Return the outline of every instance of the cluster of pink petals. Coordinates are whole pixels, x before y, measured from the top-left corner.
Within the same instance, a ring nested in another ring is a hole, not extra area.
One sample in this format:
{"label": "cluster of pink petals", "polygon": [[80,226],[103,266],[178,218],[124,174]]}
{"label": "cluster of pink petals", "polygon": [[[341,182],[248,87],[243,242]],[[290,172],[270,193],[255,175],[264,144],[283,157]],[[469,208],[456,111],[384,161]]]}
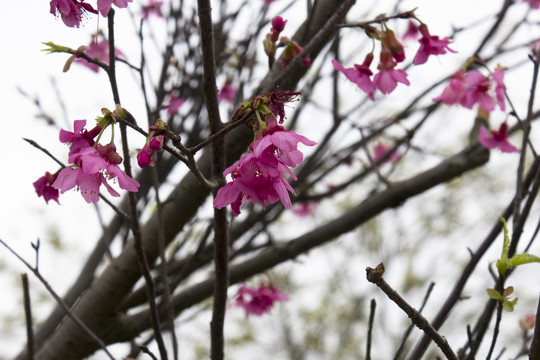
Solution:
{"label": "cluster of pink petals", "polygon": [[[104,40],[99,42],[93,40],[84,52],[86,55],[103,63],[109,65],[109,42]],[[95,72],[99,72],[99,66],[93,63],[88,62],[85,58],[76,57],[74,62],[79,64],[85,66]],[[123,52],[115,48],[115,56],[119,57],[123,56]]]}
{"label": "cluster of pink petals", "polygon": [[413,64],[416,65],[424,64],[427,60],[430,55],[440,55],[445,54],[448,52],[457,53],[453,50],[448,47],[450,43],[447,37],[441,39],[437,36],[431,35],[426,25],[423,24],[419,26],[419,30],[422,36],[419,40],[420,44],[420,47],[413,61]]}
{"label": "cluster of pink petals", "polygon": [[289,297],[278,290],[275,287],[271,282],[267,285],[261,283],[258,289],[250,288],[242,284],[233,305],[243,308],[245,311],[246,317],[250,315],[255,315],[259,316],[270,311],[273,307],[276,301],[288,301]]}
{"label": "cluster of pink petals", "polygon": [[56,16],[60,16],[65,25],[69,27],[79,27],[83,17],[83,15],[86,11],[94,13],[98,12],[92,8],[92,6],[84,2],[84,0],[81,1],[77,0],[50,0],[50,13]]}
{"label": "cluster of pink petals", "polygon": [[486,148],[491,149],[498,148],[502,152],[509,153],[516,152],[520,152],[520,150],[508,142],[507,125],[506,123],[502,123],[499,130],[489,130],[482,126],[479,131],[478,139],[481,144]]}
{"label": "cluster of pink petals", "polygon": [[57,177],[58,173],[52,174],[46,171],[46,174],[33,183],[33,185],[38,196],[39,197],[43,197],[47,204],[51,199],[59,203],[58,199],[59,197],[59,191],[52,186]]}
{"label": "cluster of pink petals", "polygon": [[369,68],[373,58],[373,54],[368,54],[365,59],[362,65],[355,64],[353,68],[346,68],[333,58],[332,63],[335,70],[342,72],[348,79],[356,84],[359,88],[370,96],[371,100],[374,100],[374,91],[377,89],[384,94],[388,94],[395,90],[399,82],[408,86],[410,83],[407,78],[406,72],[402,69],[396,69],[397,62],[392,59],[392,54],[386,50],[380,53],[380,61],[378,67],[379,72],[371,79],[373,73]]}
{"label": "cluster of pink petals", "polygon": [[534,9],[539,9],[540,7],[540,0],[522,0],[525,2],[529,3],[530,7]]}
{"label": "cluster of pink petals", "polygon": [[110,9],[113,4],[120,8],[125,8],[129,2],[133,0],[97,0],[97,11],[89,4],[84,2],[84,0],[50,0],[50,13],[56,16],[59,15],[66,26],[71,27],[79,27],[85,12],[90,12],[96,14],[99,12],[102,16],[106,17]]}
{"label": "cluster of pink petals", "polygon": [[164,137],[163,135],[158,135],[160,136],[151,137],[139,152],[137,156],[138,165],[143,168],[149,165],[154,167],[154,160],[156,152],[162,149],[163,145]]}
{"label": "cluster of pink petals", "polygon": [[448,86],[445,88],[440,96],[433,99],[433,101],[441,101],[447,105],[460,104],[470,110],[476,103],[481,108],[489,112],[493,111],[497,103],[501,110],[505,111],[505,98],[504,71],[500,69],[496,69],[489,78],[475,70],[466,72],[462,69],[452,75]]}
{"label": "cluster of pink petals", "polygon": [[264,209],[267,204],[272,204],[280,200],[287,209],[291,207],[289,192],[294,193],[293,189],[284,177],[284,174],[288,174],[296,181],[296,177],[288,167],[294,167],[302,162],[303,154],[297,147],[298,143],[302,143],[308,146],[312,146],[316,143],[292,131],[286,131],[282,126],[278,125],[275,117],[271,116],[268,126],[263,132],[262,137],[250,145],[251,152],[243,156],[234,164],[223,172],[224,177],[231,174],[232,180],[218,191],[213,204],[215,208],[222,208],[230,204],[235,217],[240,214],[240,206],[250,200],[253,204],[261,203]]}
{"label": "cluster of pink petals", "polygon": [[107,180],[116,179],[120,188],[134,192],[138,191],[139,183],[127,176],[123,170],[118,166],[123,160],[116,151],[114,144],[103,145],[99,144],[94,145],[94,138],[100,130],[99,125],[87,132],[84,128],[87,120],[76,120],[74,123],[74,132],[70,132],[62,129],[60,133],[60,142],[71,144],[68,160],[72,165],[61,170],[53,184],[52,187],[63,193],[76,187],[80,190],[83,197],[88,203],[96,203],[99,199],[99,188],[103,184],[112,196],[121,196],[108,184]]}
{"label": "cluster of pink petals", "polygon": [[164,1],[158,0],[150,0],[147,5],[144,5],[142,11],[143,9],[143,16],[142,16],[144,20],[148,19],[150,15],[154,15],[158,17],[159,18],[163,18],[163,15],[161,9],[164,3]]}

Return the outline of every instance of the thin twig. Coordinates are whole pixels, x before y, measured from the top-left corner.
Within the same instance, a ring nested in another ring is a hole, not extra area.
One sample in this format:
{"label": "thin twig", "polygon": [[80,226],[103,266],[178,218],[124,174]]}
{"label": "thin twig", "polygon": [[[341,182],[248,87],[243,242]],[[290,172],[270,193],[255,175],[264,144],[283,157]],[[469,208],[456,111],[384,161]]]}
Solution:
{"label": "thin twig", "polygon": [[61,305],[65,312],[83,331],[87,333],[109,357],[110,359],[114,360],[114,358],[111,354],[106,347],[105,343],[72,312],[66,304],[52,288],[38,270],[37,267],[33,267],[6,243],[0,238],[0,243],[5,247],[25,265],[41,282],[57,302]]}
{"label": "thin twig", "polygon": [[537,308],[535,323],[535,327],[529,353],[529,359],[532,360],[536,359],[540,359],[540,297],[539,295],[539,300]]}
{"label": "thin twig", "polygon": [[437,332],[431,325],[426,318],[425,318],[416,310],[411,306],[384,280],[382,276],[384,272],[384,266],[381,262],[376,269],[368,267],[366,269],[366,276],[368,281],[373,283],[379,287],[388,297],[391,300],[397,305],[408,315],[412,322],[434,341],[439,347],[448,360],[458,360],[458,358],[449,345],[446,339]]}

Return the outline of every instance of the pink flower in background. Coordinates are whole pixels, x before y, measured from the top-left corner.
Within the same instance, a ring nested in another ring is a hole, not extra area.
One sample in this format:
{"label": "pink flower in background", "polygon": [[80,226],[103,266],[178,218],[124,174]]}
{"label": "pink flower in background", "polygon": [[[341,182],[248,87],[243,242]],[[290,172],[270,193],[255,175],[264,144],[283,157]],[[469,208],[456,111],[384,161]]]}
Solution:
{"label": "pink flower in background", "polygon": [[131,0],[97,0],[97,7],[102,16],[106,17],[108,14],[110,9],[113,4],[117,7],[120,8],[126,8],[128,4],[129,3],[133,1]]}
{"label": "pink flower in background", "polygon": [[[85,51],[84,49],[84,54],[90,57],[108,65],[109,63],[109,43],[104,40],[99,42],[93,41],[91,43]],[[95,72],[99,72],[99,66],[95,64],[89,62],[85,59],[78,57],[74,59],[74,62],[85,66]],[[115,56],[119,57],[123,56],[123,52],[115,48]]]}
{"label": "pink flower in background", "polygon": [[401,69],[394,69],[397,64],[394,60],[393,62],[390,52],[386,51],[382,51],[380,55],[380,62],[378,66],[379,72],[375,76],[373,82],[376,88],[377,88],[384,94],[388,94],[392,92],[397,86],[398,82],[402,83],[408,86],[410,83],[407,78],[407,75],[405,71]]}
{"label": "pink flower in background", "polygon": [[536,321],[535,315],[531,314],[529,315],[527,315],[519,320],[519,324],[521,329],[525,331],[534,329],[535,323],[535,319]]}
{"label": "pink flower in background", "polygon": [[369,53],[364,60],[362,65],[355,64],[353,68],[346,68],[336,60],[334,58],[332,61],[333,66],[335,70],[341,72],[351,81],[357,85],[360,89],[368,94],[373,101],[373,93],[375,90],[375,86],[372,80],[371,81],[372,72],[369,68],[371,63],[373,59],[373,54]]}
{"label": "pink flower in background", "polygon": [[422,38],[418,39],[421,45],[413,61],[413,64],[416,65],[424,64],[427,60],[430,55],[439,55],[446,54],[447,51],[454,53],[457,52],[447,47],[450,43],[447,37],[441,39],[437,36],[431,35],[426,25],[422,24],[419,28],[420,33],[422,34]]}
{"label": "pink flower in background", "polygon": [[530,7],[534,9],[539,9],[540,7],[540,0],[522,0],[525,2],[529,3]]}
{"label": "pink flower in background", "polygon": [[374,164],[382,165],[386,163],[393,163],[400,159],[400,155],[398,152],[394,151],[391,152],[386,159],[382,160],[380,164],[379,163],[392,149],[392,147],[381,143],[377,143],[373,149],[372,160]]}
{"label": "pink flower in background", "polygon": [[186,101],[186,99],[179,97],[173,96],[175,95],[170,94],[169,106],[168,106],[167,110],[167,114],[169,117],[175,114],[178,110]]}
{"label": "pink flower in background", "polygon": [[307,201],[294,205],[291,210],[293,214],[299,217],[305,217],[310,216],[314,214],[314,209],[318,204],[318,202],[314,201]]}
{"label": "pink flower in background", "polygon": [[267,7],[274,2],[278,0],[264,0],[264,6]]}
{"label": "pink flower in background", "polygon": [[54,174],[51,174],[47,171],[44,176],[43,176],[33,183],[33,185],[38,196],[39,197],[43,197],[47,204],[51,199],[59,203],[58,199],[59,195],[58,190],[52,187],[52,185],[58,176],[58,172]]}
{"label": "pink flower in background", "polygon": [[495,92],[496,99],[500,109],[504,112],[506,108],[505,105],[505,94],[506,88],[504,84],[504,78],[505,74],[504,71],[499,68],[497,68],[491,75],[491,76],[494,81],[496,85]]}
{"label": "pink flower in background", "polygon": [[465,71],[466,70],[462,69],[457,72],[451,76],[449,84],[443,91],[443,93],[438,97],[431,99],[434,101],[441,101],[447,105],[452,105],[460,103],[467,89],[465,78],[466,78]]}
{"label": "pink flower in background", "polygon": [[218,95],[218,101],[226,101],[232,104],[234,104],[234,102],[236,98],[237,93],[237,89],[231,85],[229,81],[227,81],[219,92]]}
{"label": "pink flower in background", "polygon": [[485,147],[489,149],[499,148],[502,152],[509,153],[516,152],[520,152],[520,150],[508,142],[507,125],[506,123],[502,123],[498,131],[494,130],[489,130],[482,126],[480,129],[478,137],[480,143]]}
{"label": "pink flower in background", "polygon": [[241,307],[245,310],[246,316],[255,315],[259,316],[270,311],[273,307],[276,301],[288,301],[289,297],[278,290],[275,287],[272,283],[265,285],[261,283],[258,289],[250,288],[242,284],[239,290],[233,305],[236,306]]}
{"label": "pink flower in background", "polygon": [[50,13],[56,16],[59,15],[66,26],[71,27],[79,27],[84,13],[86,11],[94,13],[98,12],[92,8],[92,6],[82,1],[74,0],[50,0]]}
{"label": "pink flower in background", "polygon": [[408,27],[405,33],[402,37],[403,40],[409,40],[407,39],[417,40],[419,35],[419,29],[415,22],[411,20],[409,20],[408,25]]}
{"label": "pink flower in background", "polygon": [[160,18],[164,18],[162,13],[161,8],[164,3],[163,1],[157,0],[150,0],[147,5],[144,5],[142,11],[143,9],[143,19],[146,20],[150,15],[154,15]]}

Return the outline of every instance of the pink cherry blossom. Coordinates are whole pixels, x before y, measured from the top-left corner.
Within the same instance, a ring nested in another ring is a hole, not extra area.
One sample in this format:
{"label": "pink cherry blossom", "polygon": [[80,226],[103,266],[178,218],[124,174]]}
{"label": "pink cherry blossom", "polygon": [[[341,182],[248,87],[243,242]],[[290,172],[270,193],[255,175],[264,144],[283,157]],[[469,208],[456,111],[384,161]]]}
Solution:
{"label": "pink cherry blossom", "polygon": [[391,53],[394,59],[397,63],[404,61],[405,57],[405,52],[403,46],[397,39],[393,31],[387,28],[383,33],[381,40],[384,48]]}
{"label": "pink cherry blossom", "polygon": [[397,86],[398,82],[402,83],[408,86],[410,83],[407,78],[407,75],[405,71],[401,69],[394,69],[397,63],[392,60],[391,54],[387,51],[382,51],[380,55],[380,62],[378,66],[379,72],[374,77],[373,82],[376,88],[380,90],[384,94],[388,94],[392,92]]}
{"label": "pink cherry blossom", "polygon": [[424,64],[427,60],[430,55],[439,55],[446,54],[447,51],[455,53],[457,52],[453,50],[448,47],[450,43],[447,37],[441,39],[437,36],[430,35],[427,25],[423,24],[418,28],[422,35],[422,38],[419,39],[420,47],[413,61],[413,64],[416,65]]}
{"label": "pink cherry blossom", "polygon": [[264,0],[264,6],[267,7],[274,2],[278,0]]}
{"label": "pink cherry blossom", "polygon": [[161,11],[161,8],[164,3],[164,1],[156,0],[150,0],[147,4],[143,6],[143,16],[142,16],[144,20],[148,19],[150,15],[154,15],[160,18],[163,18],[163,15]]}
{"label": "pink cherry blossom", "polygon": [[508,153],[516,152],[520,152],[520,150],[508,142],[507,125],[506,123],[502,123],[498,131],[494,130],[488,131],[483,125],[480,129],[478,137],[480,143],[485,147],[489,149],[498,148],[503,152]]}
{"label": "pink cherry blossom", "polygon": [[169,117],[175,114],[178,110],[186,101],[186,99],[179,97],[173,96],[175,95],[170,94],[169,106],[168,106],[167,110],[167,114]]}
{"label": "pink cherry blossom", "polygon": [[271,282],[267,285],[261,283],[258,289],[250,288],[242,284],[239,290],[233,305],[236,306],[241,307],[245,310],[246,316],[255,315],[259,316],[270,311],[276,301],[288,301],[289,297],[278,290],[275,287]]}
{"label": "pink cherry blossom", "polygon": [[63,129],[60,130],[59,138],[60,142],[65,143],[71,144],[70,149],[68,156],[68,160],[70,163],[74,163],[74,159],[76,155],[81,149],[93,146],[94,142],[94,138],[98,135],[101,130],[100,126],[96,125],[92,130],[88,131],[84,128],[86,124],[86,120],[74,120],[74,132],[67,131]]}
{"label": "pink cherry blossom", "polygon": [[411,20],[409,20],[407,29],[405,33],[402,37],[403,40],[406,40],[410,39],[415,40],[418,38],[419,30],[419,29],[415,22]]}
{"label": "pink cherry blossom", "polygon": [[151,138],[151,140],[147,142],[139,152],[137,156],[137,160],[140,167],[143,168],[149,165],[154,166],[155,153],[161,149],[163,145],[164,137],[163,135],[159,135]]}
{"label": "pink cherry blossom", "polygon": [[[397,151],[392,151],[388,156],[388,154],[393,148],[382,143],[377,143],[373,149],[372,160],[374,164],[382,165],[386,163],[393,163],[400,159],[400,155]],[[383,160],[381,159],[386,158]]]}
{"label": "pink cherry blossom", "polygon": [[106,17],[108,14],[110,9],[113,4],[117,7],[120,8],[126,8],[128,4],[129,3],[133,1],[131,0],[97,0],[97,7],[102,16]]}
{"label": "pink cherry blossom", "polygon": [[44,176],[43,176],[33,183],[33,185],[38,196],[39,197],[43,197],[47,204],[49,200],[53,200],[59,203],[58,199],[59,195],[59,191],[52,186],[58,175],[58,172],[54,174],[51,174],[47,171]]}
{"label": "pink cherry blossom", "polygon": [[460,69],[460,70],[451,76],[450,80],[449,85],[445,88],[440,96],[432,99],[434,101],[441,101],[447,105],[452,105],[460,103],[467,89],[465,78],[466,78],[465,71],[464,69]]}
{"label": "pink cherry blossom", "polygon": [[505,111],[506,107],[505,106],[505,94],[506,88],[504,84],[504,78],[505,72],[501,69],[497,68],[491,75],[491,76],[494,81],[496,85],[495,92],[496,97],[499,108],[503,111]]}
{"label": "pink cherry blossom", "polygon": [[71,27],[79,27],[82,20],[83,15],[86,10],[93,13],[98,13],[92,7],[92,6],[82,1],[76,0],[50,0],[50,13],[54,15],[59,15],[66,26]]}
{"label": "pink cherry blossom", "polygon": [[495,106],[495,101],[491,93],[491,80],[476,70],[466,72],[466,78],[467,90],[461,100],[461,105],[469,109],[471,109],[476,103],[483,109],[489,112],[494,110]]}
{"label": "pink cherry blossom", "polygon": [[318,202],[314,201],[308,201],[298,204],[294,205],[291,210],[296,216],[301,217],[305,217],[310,216],[314,214],[314,209],[318,204]]}
{"label": "pink cherry blossom", "polygon": [[530,7],[534,9],[539,9],[540,7],[540,0],[522,0],[525,2],[529,3]]}
{"label": "pink cherry blossom", "polygon": [[237,89],[233,86],[231,84],[228,80],[221,89],[218,94],[218,101],[226,101],[232,104],[233,104],[236,98],[237,93]]}
{"label": "pink cherry blossom", "polygon": [[373,101],[373,93],[375,90],[375,86],[372,80],[371,81],[372,72],[369,67],[373,59],[373,54],[369,53],[366,57],[362,65],[355,64],[353,68],[346,68],[336,60],[334,58],[332,61],[333,66],[335,70],[341,72],[351,81],[357,85],[360,89],[368,94]]}
{"label": "pink cherry blossom", "polygon": [[80,168],[75,168],[67,167],[61,170],[53,186],[53,187],[57,189],[63,194],[63,193],[76,187],[80,190],[81,194],[87,203],[96,203],[99,199],[99,188],[101,184],[105,185],[110,194],[115,197],[121,196],[109,185],[101,172],[93,174],[87,174]]}
{"label": "pink cherry blossom", "polygon": [[[85,51],[84,49],[84,54],[105,64],[109,65],[109,43],[104,40],[99,42],[93,41],[91,43]],[[95,72],[99,72],[99,66],[93,63],[88,62],[85,58],[75,57],[74,62],[79,64],[85,66]],[[115,56],[119,57],[123,56],[123,52],[115,48]]]}
{"label": "pink cherry blossom", "polygon": [[535,322],[536,318],[534,314],[529,314],[519,320],[519,324],[521,329],[525,331],[532,330],[535,326]]}

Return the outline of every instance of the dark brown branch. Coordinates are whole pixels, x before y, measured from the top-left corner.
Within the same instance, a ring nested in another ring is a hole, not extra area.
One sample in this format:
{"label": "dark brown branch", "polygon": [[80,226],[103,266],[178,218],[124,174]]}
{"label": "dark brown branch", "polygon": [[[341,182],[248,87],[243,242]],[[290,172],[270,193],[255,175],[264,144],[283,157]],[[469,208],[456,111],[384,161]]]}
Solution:
{"label": "dark brown branch", "polygon": [[24,306],[26,327],[27,333],[27,347],[28,355],[27,360],[34,360],[34,335],[32,317],[30,298],[29,286],[27,274],[23,273],[21,275],[23,291]]}
{"label": "dark brown branch", "polygon": [[537,308],[535,323],[535,327],[529,353],[529,359],[531,360],[540,359],[540,297],[539,295],[539,300]]}
{"label": "dark brown branch", "polygon": [[366,355],[365,359],[367,360],[371,360],[371,352],[372,334],[374,318],[375,315],[376,303],[375,299],[372,299],[370,303],[370,314],[368,324],[367,342],[366,349]]}
{"label": "dark brown branch", "polygon": [[416,326],[420,329],[436,343],[447,358],[451,360],[458,360],[458,358],[449,345],[446,339],[438,333],[424,317],[404,300],[383,278],[384,268],[382,263],[375,269],[368,267],[366,270],[366,276],[368,281],[378,286],[388,297],[391,300],[402,309]]}

